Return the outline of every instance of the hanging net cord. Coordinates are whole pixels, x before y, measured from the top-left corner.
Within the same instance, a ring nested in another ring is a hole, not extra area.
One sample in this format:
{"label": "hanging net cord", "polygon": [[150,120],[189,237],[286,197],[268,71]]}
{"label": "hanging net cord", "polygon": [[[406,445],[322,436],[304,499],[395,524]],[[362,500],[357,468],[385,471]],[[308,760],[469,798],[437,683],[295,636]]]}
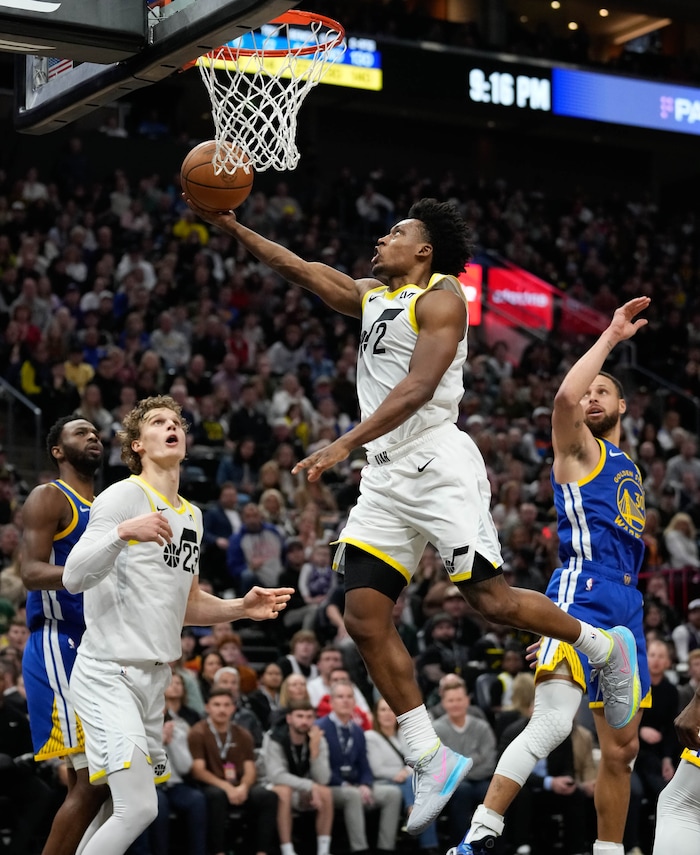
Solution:
{"label": "hanging net cord", "polygon": [[217,174],[224,171],[230,174],[244,165],[246,156],[258,172],[273,168],[279,171],[294,170],[300,157],[296,142],[298,112],[305,97],[321,80],[330,65],[342,58],[346,48],[342,28],[332,29],[329,19],[312,19],[306,27],[295,26],[286,22],[273,22],[258,31],[249,33],[243,50],[234,42],[209,53],[198,60],[201,76],[210,96],[217,148],[213,163]]}

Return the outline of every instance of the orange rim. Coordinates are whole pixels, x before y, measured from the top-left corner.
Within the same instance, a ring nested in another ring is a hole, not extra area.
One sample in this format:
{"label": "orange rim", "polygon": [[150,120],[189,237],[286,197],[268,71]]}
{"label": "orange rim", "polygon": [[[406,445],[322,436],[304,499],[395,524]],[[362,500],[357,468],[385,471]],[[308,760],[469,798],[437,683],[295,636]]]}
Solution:
{"label": "orange rim", "polygon": [[[214,51],[207,52],[202,56],[230,61],[235,61],[240,57],[248,57],[258,55],[266,57],[284,57],[293,52],[297,56],[307,56],[334,48],[341,44],[345,36],[345,30],[341,24],[329,17],[316,13],[295,10],[291,10],[268,22],[272,24],[295,24],[301,26],[309,26],[314,23],[320,23],[328,29],[338,32],[336,38],[325,43],[311,45],[297,49],[266,49],[237,48],[226,45]],[[183,70],[193,67],[199,60],[194,60],[183,66]]]}

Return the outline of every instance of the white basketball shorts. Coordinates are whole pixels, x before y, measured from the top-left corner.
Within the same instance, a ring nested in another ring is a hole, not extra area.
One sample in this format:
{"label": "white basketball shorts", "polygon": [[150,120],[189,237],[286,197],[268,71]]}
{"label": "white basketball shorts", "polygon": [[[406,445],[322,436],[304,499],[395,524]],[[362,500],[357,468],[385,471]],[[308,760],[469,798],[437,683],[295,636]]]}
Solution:
{"label": "white basketball shorts", "polygon": [[91,659],[79,653],[71,676],[70,687],[72,699],[82,723],[85,735],[85,747],[91,783],[103,783],[109,774],[130,766],[135,746],[145,754],[153,769],[155,784],[167,780],[170,776],[169,765],[162,741],[164,710],[164,692],[171,679],[171,671],[168,664],[124,663]]}
{"label": "white basketball shorts", "polygon": [[427,543],[432,543],[439,552],[450,578],[455,582],[470,580],[476,551],[497,569],[503,562],[498,535],[490,513],[491,490],[482,456],[470,436],[451,424],[442,424],[370,457],[368,465],[363,469],[359,499],[338,539],[340,545],[335,555],[334,566],[342,565],[343,544],[352,544],[380,558],[401,573],[408,583],[414,573]]}

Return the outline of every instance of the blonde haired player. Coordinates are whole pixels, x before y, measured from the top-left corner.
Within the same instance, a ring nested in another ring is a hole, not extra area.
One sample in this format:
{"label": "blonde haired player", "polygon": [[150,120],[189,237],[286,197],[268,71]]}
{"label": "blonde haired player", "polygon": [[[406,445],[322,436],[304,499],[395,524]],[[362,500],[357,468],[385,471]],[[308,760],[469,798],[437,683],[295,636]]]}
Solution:
{"label": "blonde haired player", "polygon": [[366,447],[368,464],[363,471],[360,497],[340,535],[335,564],[345,573],[345,626],[357,645],[377,690],[397,715],[409,747],[407,760],[415,767],[416,799],[406,827],[416,836],[436,818],[470,768],[471,761],[445,748],[437,737],[415,679],[413,663],[391,619],[394,603],[414,572],[428,541],[437,547],[450,576],[462,593],[487,619],[560,638],[574,644],[602,668],[610,699],[624,699],[610,707],[612,717],[621,722],[635,712],[638,703],[619,668],[636,657],[623,633],[607,633],[572,618],[539,593],[511,588],[503,579],[500,546],[489,510],[491,494],[483,460],[471,437],[456,428],[458,406],[463,394],[462,368],[467,356],[468,310],[459,277],[472,253],[469,229],[453,205],[423,198],[375,244],[371,277],[356,280],[326,264],[305,261],[292,252],[244,227],[233,213],[214,214],[192,207],[200,216],[234,236],[250,252],[290,282],[314,292],[334,310],[363,320],[356,382],[363,420],[340,438],[300,462],[293,471],[307,470],[310,482],[343,459],[357,446]]}
{"label": "blonde haired player", "polygon": [[86,628],[71,677],[70,690],[84,729],[91,782],[109,784],[114,810],[109,818],[98,817],[81,842],[81,855],[121,855],[158,814],[155,784],[168,778],[167,757],[162,746],[163,696],[171,675],[169,662],[180,658],[180,634],[183,624],[210,625],[245,617],[258,620],[275,617],[285,607],[292,590],[254,588],[242,599],[222,600],[201,590],[198,581],[202,520],[201,510],[178,495],[180,465],[186,451],[185,433],[180,408],[171,397],[163,396],[142,399],[123,421],[122,456],[134,475],[107,488],[93,504],[88,526],[66,561],[62,580],[68,592],[83,592]]}

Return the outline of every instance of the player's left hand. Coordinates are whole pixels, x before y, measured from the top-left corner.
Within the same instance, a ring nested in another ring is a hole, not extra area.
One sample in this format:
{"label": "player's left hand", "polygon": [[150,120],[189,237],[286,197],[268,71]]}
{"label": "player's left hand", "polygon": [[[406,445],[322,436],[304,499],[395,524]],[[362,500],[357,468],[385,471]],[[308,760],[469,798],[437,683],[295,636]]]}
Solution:
{"label": "player's left hand", "polygon": [[264,620],[276,618],[280,612],[284,610],[291,596],[294,592],[294,588],[263,588],[255,585],[243,598],[243,604],[245,612],[245,617],[254,620]]}
{"label": "player's left hand", "polygon": [[644,318],[635,319],[637,315],[648,307],[651,301],[649,297],[638,297],[629,301],[617,309],[614,314],[610,326],[610,331],[614,333],[618,341],[622,341],[630,338],[641,328],[648,324],[648,320]]}
{"label": "player's left hand", "polygon": [[323,472],[329,469],[349,456],[351,450],[341,437],[328,445],[297,463],[292,470],[292,474],[297,474],[303,470],[308,470],[308,480],[311,482],[318,480]]}

